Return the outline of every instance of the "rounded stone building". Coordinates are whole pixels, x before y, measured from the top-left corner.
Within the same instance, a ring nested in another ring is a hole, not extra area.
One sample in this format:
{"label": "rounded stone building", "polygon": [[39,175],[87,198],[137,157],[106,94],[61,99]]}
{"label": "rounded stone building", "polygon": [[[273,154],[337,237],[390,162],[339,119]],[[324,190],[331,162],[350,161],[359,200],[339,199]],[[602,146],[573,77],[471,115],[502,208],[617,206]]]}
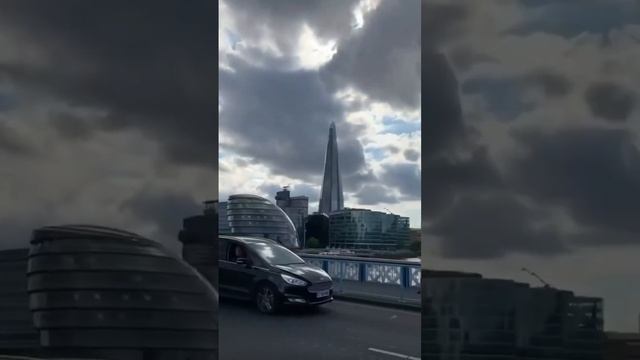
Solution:
{"label": "rounded stone building", "polygon": [[217,315],[218,307],[217,292],[196,270],[182,260],[169,254],[159,243],[125,231],[97,226],[72,225],[39,228],[33,232],[27,274],[30,308],[35,326],[40,334],[41,347],[53,356],[132,360],[163,359],[188,360],[217,359],[218,339]]}

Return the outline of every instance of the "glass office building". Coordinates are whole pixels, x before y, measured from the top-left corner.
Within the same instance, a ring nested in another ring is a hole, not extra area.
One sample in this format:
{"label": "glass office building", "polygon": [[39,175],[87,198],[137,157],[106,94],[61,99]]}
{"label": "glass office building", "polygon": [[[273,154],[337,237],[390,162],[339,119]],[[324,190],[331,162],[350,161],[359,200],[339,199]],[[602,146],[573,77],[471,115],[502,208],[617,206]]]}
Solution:
{"label": "glass office building", "polygon": [[398,215],[363,209],[346,208],[342,210],[333,212],[329,216],[330,221],[329,228],[329,245],[336,248],[359,249],[386,250],[395,250],[406,246],[409,240],[409,218]]}
{"label": "glass office building", "polygon": [[[284,211],[265,198],[255,195],[241,194],[239,195],[231,195],[226,203],[226,208],[226,212],[220,208],[219,215],[221,217],[226,217],[219,220],[220,224],[226,224],[220,227],[220,233],[229,235],[250,236],[262,237],[272,239],[289,248],[299,248],[299,244],[296,229],[293,223]],[[221,208],[225,203],[220,203]]]}
{"label": "glass office building", "polygon": [[603,340],[602,299],[577,296],[571,292],[548,287],[532,288],[527,284],[508,280],[486,279],[476,274],[439,275],[439,272],[432,272],[423,280],[423,321],[422,338],[423,359],[523,359],[576,359],[587,360],[603,359]]}
{"label": "glass office building", "polygon": [[38,356],[49,359],[111,359],[128,360],[163,359],[180,360],[218,360],[218,293],[193,267],[173,255],[159,243],[122,230],[91,225],[46,226],[33,231],[30,248],[0,251],[0,269],[3,275],[0,280],[0,358],[5,359],[4,355]]}

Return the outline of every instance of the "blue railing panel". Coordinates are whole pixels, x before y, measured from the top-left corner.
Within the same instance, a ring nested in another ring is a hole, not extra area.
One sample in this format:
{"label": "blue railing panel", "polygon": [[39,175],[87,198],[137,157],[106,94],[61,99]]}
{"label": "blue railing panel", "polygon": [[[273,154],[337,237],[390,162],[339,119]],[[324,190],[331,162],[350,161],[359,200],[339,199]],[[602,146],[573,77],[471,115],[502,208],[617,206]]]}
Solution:
{"label": "blue railing panel", "polygon": [[402,267],[397,265],[388,265],[384,264],[366,263],[366,282],[372,282],[386,284],[398,285],[402,286],[401,277],[401,271]]}
{"label": "blue railing panel", "polygon": [[353,257],[322,256],[318,255],[302,255],[306,262],[324,269],[333,278],[337,280],[346,280],[397,286],[404,288],[415,288],[420,287],[421,274],[420,269],[420,264],[413,262],[395,260],[373,259],[365,259]]}

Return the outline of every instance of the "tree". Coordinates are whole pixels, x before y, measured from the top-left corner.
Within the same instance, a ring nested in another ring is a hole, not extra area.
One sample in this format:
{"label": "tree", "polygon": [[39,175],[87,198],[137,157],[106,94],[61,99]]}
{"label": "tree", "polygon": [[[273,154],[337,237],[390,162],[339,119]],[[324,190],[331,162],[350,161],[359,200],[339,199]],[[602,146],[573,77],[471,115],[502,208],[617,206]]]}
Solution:
{"label": "tree", "polygon": [[314,237],[311,237],[307,239],[306,243],[306,247],[309,248],[318,248],[320,247],[320,243],[318,239]]}

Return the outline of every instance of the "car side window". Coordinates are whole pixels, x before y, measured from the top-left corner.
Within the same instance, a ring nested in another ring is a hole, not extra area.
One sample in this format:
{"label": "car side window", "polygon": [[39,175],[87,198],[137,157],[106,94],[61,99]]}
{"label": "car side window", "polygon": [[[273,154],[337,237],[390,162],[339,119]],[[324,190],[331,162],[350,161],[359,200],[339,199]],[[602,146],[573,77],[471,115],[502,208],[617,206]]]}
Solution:
{"label": "car side window", "polygon": [[229,247],[228,248],[228,257],[229,261],[233,262],[237,261],[238,258],[247,258],[247,250],[245,246],[241,244],[237,243],[231,243]]}
{"label": "car side window", "polygon": [[249,258],[251,262],[254,266],[263,266],[265,265],[261,258],[254,252],[254,251],[251,250],[247,251]]}

